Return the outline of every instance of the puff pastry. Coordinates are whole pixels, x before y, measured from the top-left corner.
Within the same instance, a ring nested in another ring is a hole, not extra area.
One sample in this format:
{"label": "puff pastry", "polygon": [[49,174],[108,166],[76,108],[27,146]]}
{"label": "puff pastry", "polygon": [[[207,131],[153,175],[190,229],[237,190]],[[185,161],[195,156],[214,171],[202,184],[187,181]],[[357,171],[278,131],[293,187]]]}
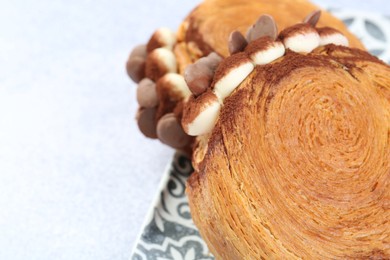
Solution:
{"label": "puff pastry", "polygon": [[[297,25],[306,15],[317,8],[305,0],[296,1],[232,0],[207,0],[196,8],[184,21],[176,35],[165,29],[157,30],[147,45],[136,48],[130,56],[127,68],[130,76],[139,83],[137,98],[141,106],[137,116],[140,129],[147,137],[155,138],[175,148],[192,152],[195,171],[188,181],[187,190],[192,217],[216,259],[390,259],[390,67],[364,51],[358,39],[349,33],[341,22],[325,12],[319,23],[315,13]],[[263,12],[274,16],[261,16],[254,25],[250,27]],[[278,35],[274,20],[283,31]]]}
{"label": "puff pastry", "polygon": [[[334,44],[327,44],[306,53],[299,53],[286,48],[284,56],[264,65],[256,65],[250,74],[223,100],[216,124],[211,133],[199,137],[194,160],[195,172],[191,175],[187,185],[187,191],[192,217],[213,254],[220,259],[390,259],[390,67],[364,51]],[[238,65],[231,65],[230,73],[237,71]],[[246,47],[241,53],[248,55],[250,48]],[[190,101],[189,106],[196,106],[196,102]],[[209,90],[218,95],[218,89]],[[287,35],[282,32],[279,39]]]}

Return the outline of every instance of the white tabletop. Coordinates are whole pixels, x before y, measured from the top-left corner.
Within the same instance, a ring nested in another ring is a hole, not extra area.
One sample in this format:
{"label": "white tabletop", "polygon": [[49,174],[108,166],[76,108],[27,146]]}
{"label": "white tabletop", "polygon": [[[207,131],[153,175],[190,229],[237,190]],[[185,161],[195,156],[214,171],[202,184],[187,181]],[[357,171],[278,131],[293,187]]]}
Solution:
{"label": "white tabletop", "polygon": [[[56,0],[14,0],[2,1],[0,11],[0,259],[128,259],[134,243],[150,204],[157,191],[157,187],[165,166],[171,158],[174,151],[158,142],[144,138],[138,131],[134,118],[137,107],[135,99],[135,85],[126,76],[124,66],[128,53],[134,45],[146,42],[153,31],[158,27],[165,26],[175,29],[183,18],[198,1],[166,0],[162,1],[146,0],[139,1],[129,0]],[[316,0],[319,5],[380,12],[390,15],[390,8],[385,0],[358,1],[352,0]]]}

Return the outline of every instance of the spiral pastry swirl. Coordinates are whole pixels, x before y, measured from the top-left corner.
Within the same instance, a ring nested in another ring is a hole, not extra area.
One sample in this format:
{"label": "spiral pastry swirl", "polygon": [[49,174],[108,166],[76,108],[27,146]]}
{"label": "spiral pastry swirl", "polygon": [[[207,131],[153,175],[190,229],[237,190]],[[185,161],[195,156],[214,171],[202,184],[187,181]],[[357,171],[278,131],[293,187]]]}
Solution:
{"label": "spiral pastry swirl", "polygon": [[190,177],[187,188],[192,216],[202,235],[217,259],[359,259],[371,257],[375,259],[390,259],[390,67],[363,51],[335,45],[329,45],[318,48],[307,55],[288,51],[278,62],[256,67],[232,95],[226,98],[217,123],[207,144],[196,148],[203,151],[204,158],[195,166],[196,172]]}

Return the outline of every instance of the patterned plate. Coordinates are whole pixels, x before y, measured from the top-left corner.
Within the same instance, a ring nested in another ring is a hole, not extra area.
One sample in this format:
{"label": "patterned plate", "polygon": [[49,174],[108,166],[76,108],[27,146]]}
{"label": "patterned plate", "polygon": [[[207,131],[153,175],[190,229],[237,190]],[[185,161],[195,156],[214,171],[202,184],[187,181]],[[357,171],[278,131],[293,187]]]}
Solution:
{"label": "patterned plate", "polygon": [[[185,184],[188,177],[192,173],[192,168],[190,160],[178,153],[174,157],[173,161],[164,174],[159,189],[161,192],[152,205],[152,207],[147,217],[142,233],[137,241],[131,257],[132,260],[167,260],[172,259],[177,260],[214,259],[210,253],[205,243],[201,238],[198,231],[191,218],[187,198],[185,194]],[[372,54],[376,55],[384,61],[390,64],[390,19],[376,14],[346,11],[333,9],[331,12],[336,16],[343,20],[352,32],[359,37]]]}

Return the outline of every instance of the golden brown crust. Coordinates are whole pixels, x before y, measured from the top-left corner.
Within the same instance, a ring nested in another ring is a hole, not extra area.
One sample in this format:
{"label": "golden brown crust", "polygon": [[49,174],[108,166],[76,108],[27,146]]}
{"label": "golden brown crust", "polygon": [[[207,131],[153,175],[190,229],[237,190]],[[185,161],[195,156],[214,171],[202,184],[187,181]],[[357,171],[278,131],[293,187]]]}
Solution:
{"label": "golden brown crust", "polygon": [[188,50],[188,46],[183,42],[179,43],[177,43],[174,47],[174,53],[176,57],[178,66],[178,73],[182,75],[184,74],[184,71],[187,66],[193,63],[194,63],[194,61],[191,57],[190,51]]}
{"label": "golden brown crust", "polygon": [[187,189],[192,216],[202,235],[217,259],[339,259],[390,258],[390,130],[390,67],[363,51],[330,45],[306,55],[289,52],[278,62],[258,67],[225,102],[217,124],[211,136],[203,159],[195,165],[196,172],[189,179]]}

